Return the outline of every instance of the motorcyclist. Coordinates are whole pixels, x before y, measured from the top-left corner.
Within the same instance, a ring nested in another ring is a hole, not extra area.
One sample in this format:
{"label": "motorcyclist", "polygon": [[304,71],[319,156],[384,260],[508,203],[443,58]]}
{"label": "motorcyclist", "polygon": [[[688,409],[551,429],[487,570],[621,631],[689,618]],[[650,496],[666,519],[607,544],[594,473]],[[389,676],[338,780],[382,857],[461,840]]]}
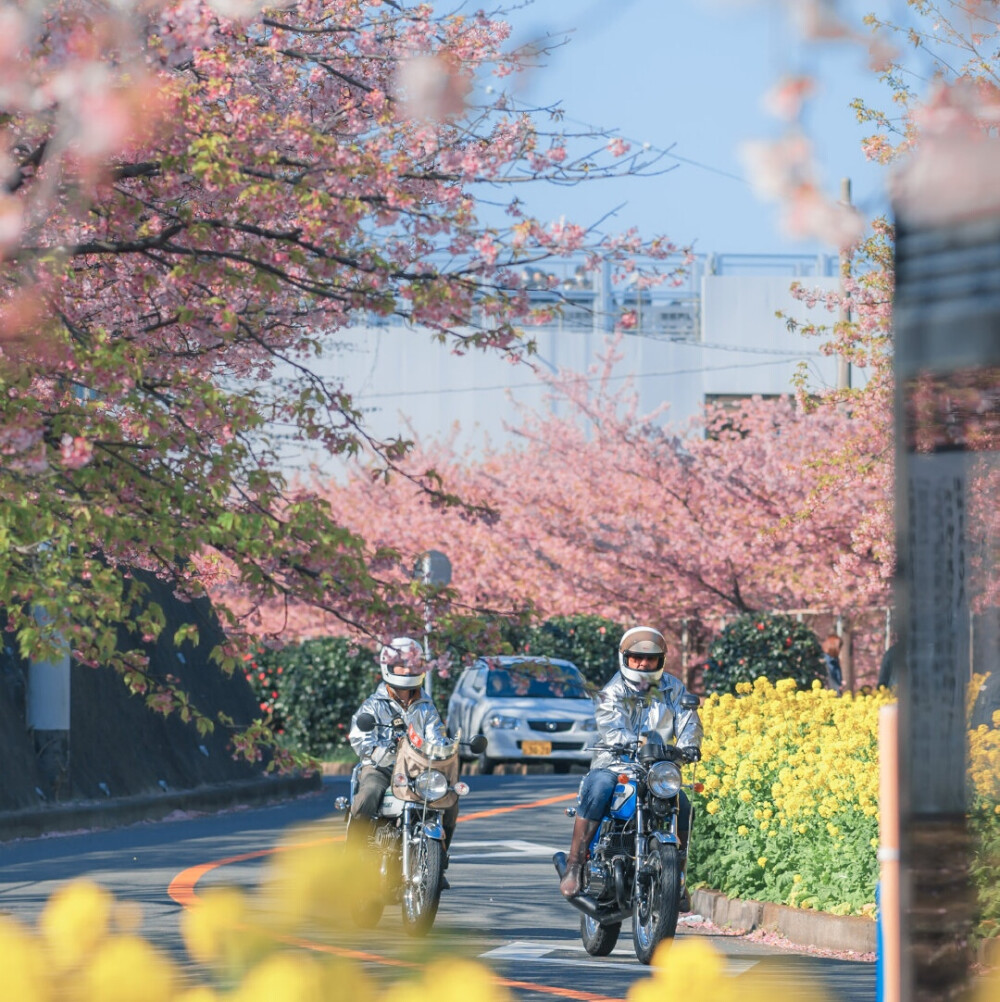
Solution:
{"label": "motorcyclist", "polygon": [[[427,742],[433,744],[451,744],[450,739],[435,705],[423,690],[426,668],[422,647],[415,639],[400,636],[382,647],[378,658],[382,679],[374,693],[367,697],[352,717],[349,735],[350,744],[361,761],[357,788],[351,806],[351,816],[347,838],[349,846],[366,845],[385,793],[390,784],[399,740],[411,726]],[[444,810],[442,820],[447,854],[458,816],[458,803]],[[362,731],[356,722],[362,713],[372,714],[376,722],[375,728],[368,732]]]}
{"label": "motorcyclist", "polygon": [[[618,773],[609,767],[619,758],[610,746],[633,743],[638,733],[642,744],[650,732],[656,731],[668,744],[672,739],[691,761],[700,758],[702,727],[696,710],[682,709],[679,702],[688,691],[681,681],[663,671],[667,644],[663,634],[649,626],[637,626],[625,632],[619,644],[619,670],[597,694],[595,716],[600,738],[592,758],[590,770],[583,781],[566,869],[559,888],[565,897],[574,897],[582,892],[582,868],[590,842],[601,820],[609,811]],[[690,803],[683,790],[679,793],[678,831],[681,853],[686,852],[689,835]],[[690,910],[689,902],[682,899],[682,910]]]}

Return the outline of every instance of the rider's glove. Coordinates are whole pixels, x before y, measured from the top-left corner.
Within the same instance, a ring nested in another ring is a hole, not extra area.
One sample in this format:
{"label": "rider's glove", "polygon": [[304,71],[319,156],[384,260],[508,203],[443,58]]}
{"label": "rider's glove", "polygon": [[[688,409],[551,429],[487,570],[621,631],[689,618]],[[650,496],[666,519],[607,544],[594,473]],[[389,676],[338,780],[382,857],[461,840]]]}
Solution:
{"label": "rider's glove", "polygon": [[699,762],[702,756],[699,748],[691,746],[692,747],[686,747],[681,750],[685,758],[689,762]]}

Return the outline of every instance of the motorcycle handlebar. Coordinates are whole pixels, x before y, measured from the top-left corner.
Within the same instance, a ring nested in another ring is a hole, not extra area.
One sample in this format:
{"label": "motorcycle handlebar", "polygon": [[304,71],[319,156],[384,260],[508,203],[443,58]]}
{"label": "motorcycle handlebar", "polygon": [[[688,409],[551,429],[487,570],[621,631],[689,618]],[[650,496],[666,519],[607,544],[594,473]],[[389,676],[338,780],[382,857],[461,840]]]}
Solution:
{"label": "motorcycle handlebar", "polygon": [[[663,744],[661,748],[662,754],[661,760],[670,760],[682,764],[688,764],[699,760],[701,756],[699,750],[694,748],[679,748],[674,745]],[[614,743],[610,744],[600,743],[596,744],[595,748],[609,751],[615,754],[627,755],[633,758],[637,757],[640,746],[636,742],[628,743]]]}
{"label": "motorcycle handlebar", "polygon": [[[365,733],[373,731],[378,725],[376,718],[371,713],[360,713],[355,722],[359,730]],[[488,740],[484,735],[479,734],[467,741],[461,741],[462,745],[468,747],[473,753],[478,754],[485,750]],[[392,725],[396,730],[402,730],[403,726],[401,722],[397,725],[395,720]]]}

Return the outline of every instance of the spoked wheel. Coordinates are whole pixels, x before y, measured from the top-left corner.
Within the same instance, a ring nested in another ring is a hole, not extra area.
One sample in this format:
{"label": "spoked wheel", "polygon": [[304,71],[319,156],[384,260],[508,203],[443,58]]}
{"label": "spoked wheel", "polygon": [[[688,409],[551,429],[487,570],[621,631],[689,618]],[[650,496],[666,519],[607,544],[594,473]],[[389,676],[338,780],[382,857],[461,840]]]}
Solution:
{"label": "spoked wheel", "polygon": [[654,841],[643,863],[649,870],[648,876],[640,883],[633,908],[632,922],[634,947],[637,959],[644,964],[650,964],[656,948],[662,940],[674,938],[678,919],[679,885],[679,860],[676,846]]}
{"label": "spoked wheel", "polygon": [[404,929],[410,936],[422,936],[427,934],[435,919],[440,900],[443,865],[443,845],[438,841],[424,835],[404,849],[410,853],[410,880],[403,890],[402,903],[402,916]]}
{"label": "spoked wheel", "polygon": [[580,930],[581,939],[586,950],[591,956],[607,956],[612,952],[618,940],[621,928],[621,922],[606,925],[602,925],[588,915],[581,915]]}

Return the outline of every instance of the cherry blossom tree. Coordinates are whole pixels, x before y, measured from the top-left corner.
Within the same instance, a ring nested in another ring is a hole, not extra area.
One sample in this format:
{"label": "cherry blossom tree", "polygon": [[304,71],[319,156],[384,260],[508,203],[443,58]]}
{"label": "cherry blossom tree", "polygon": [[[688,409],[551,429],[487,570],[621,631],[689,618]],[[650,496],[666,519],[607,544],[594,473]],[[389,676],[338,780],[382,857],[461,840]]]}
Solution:
{"label": "cherry blossom tree", "polygon": [[[402,438],[374,441],[349,395],[319,362],[333,351],[337,331],[363,315],[391,318],[463,351],[496,350],[516,360],[531,352],[532,303],[516,278],[521,267],[568,253],[622,264],[638,251],[662,260],[677,250],[663,239],[600,238],[565,220],[552,225],[527,213],[522,196],[528,186],[656,169],[613,137],[567,133],[556,114],[515,112],[502,85],[530,56],[507,46],[508,26],[498,17],[435,12],[431,5],[382,0],[308,0],[274,9],[188,0],[134,7],[64,2],[0,6],[0,93],[5,111],[0,134],[0,452],[0,526],[7,556],[0,582],[0,604],[25,656],[39,655],[66,638],[81,663],[118,665],[138,691],[151,686],[140,651],[119,650],[118,624],[129,623],[138,645],[163,629],[155,606],[136,614],[139,588],[127,568],[150,569],[188,596],[214,585],[235,642],[259,603],[294,599],[363,635],[420,623],[408,584],[395,574],[399,553],[368,541],[336,508],[301,488],[290,492],[281,471],[282,435],[321,444],[332,456],[368,452],[383,471],[396,468],[410,445]],[[459,503],[434,470],[407,480],[436,506]],[[243,608],[227,607],[225,581],[238,581]],[[230,670],[239,654],[236,644],[216,652]],[[49,626],[41,628],[31,610],[45,610]],[[502,208],[483,211],[483,191]],[[462,506],[464,518],[489,514]]]}

